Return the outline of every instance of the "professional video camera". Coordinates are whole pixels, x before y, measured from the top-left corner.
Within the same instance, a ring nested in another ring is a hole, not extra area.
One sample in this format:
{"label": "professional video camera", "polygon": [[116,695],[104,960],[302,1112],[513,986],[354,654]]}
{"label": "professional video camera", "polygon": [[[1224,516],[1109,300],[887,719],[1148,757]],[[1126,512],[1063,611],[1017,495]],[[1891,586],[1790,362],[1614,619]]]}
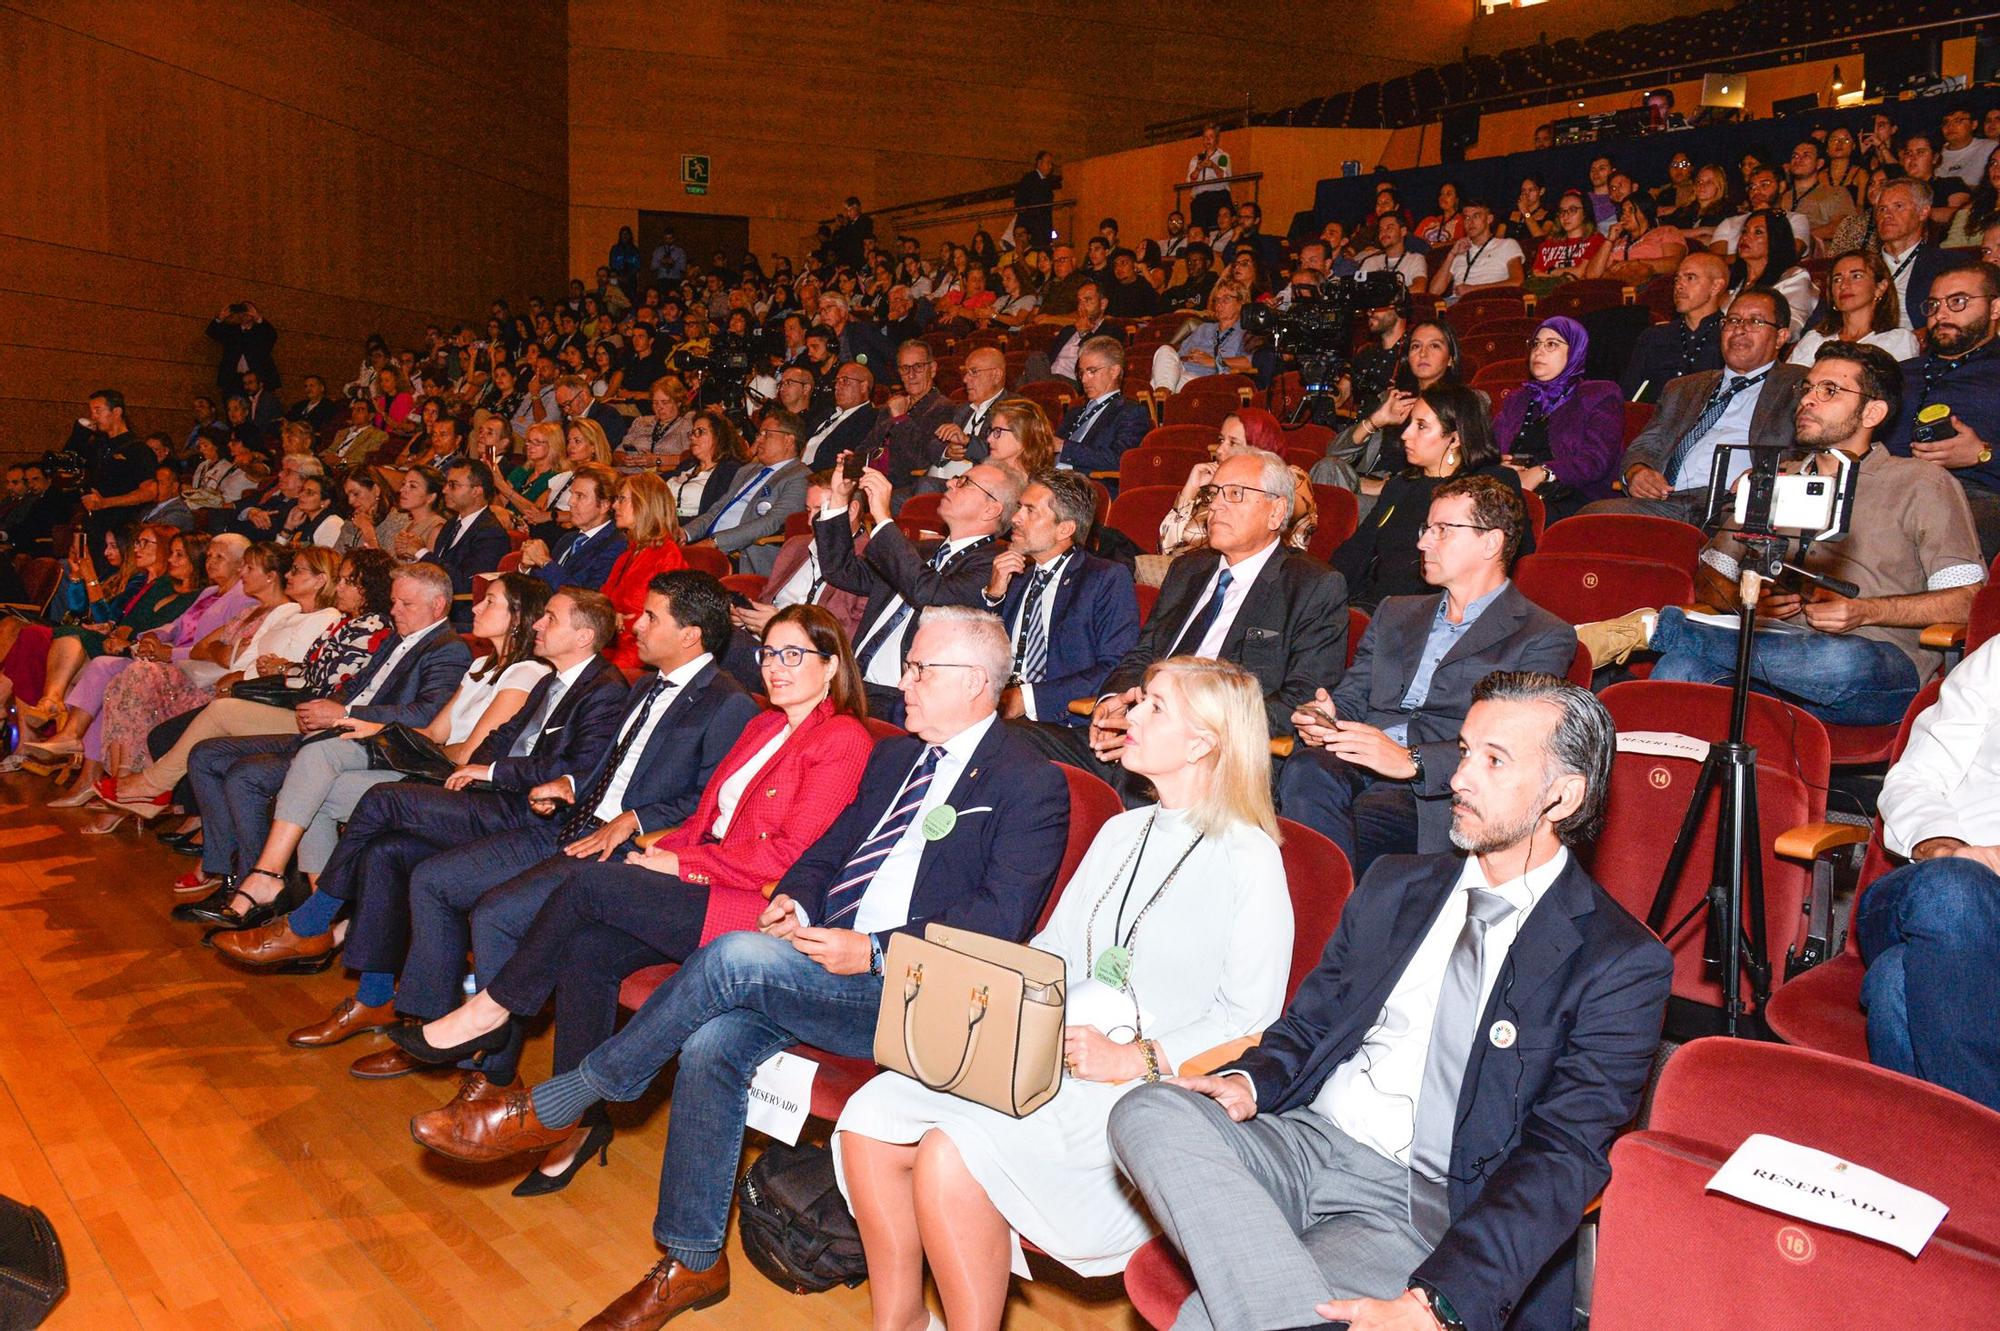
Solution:
{"label": "professional video camera", "polygon": [[686,372],[698,377],[694,400],[699,407],[719,406],[732,414],[741,414],[749,380],[782,352],[782,343],[776,337],[766,334],[743,335],[724,331],[711,337],[707,354],[683,356],[681,363]]}
{"label": "professional video camera", "polygon": [[1401,284],[1394,274],[1380,271],[1361,276],[1323,279],[1317,289],[1295,288],[1289,311],[1261,303],[1248,306],[1241,317],[1244,330],[1268,338],[1274,347],[1291,358],[1302,380],[1303,397],[1291,417],[1292,424],[1316,414],[1316,407],[1330,412],[1338,393],[1339,378],[1347,369],[1355,314],[1394,303],[1401,298]]}

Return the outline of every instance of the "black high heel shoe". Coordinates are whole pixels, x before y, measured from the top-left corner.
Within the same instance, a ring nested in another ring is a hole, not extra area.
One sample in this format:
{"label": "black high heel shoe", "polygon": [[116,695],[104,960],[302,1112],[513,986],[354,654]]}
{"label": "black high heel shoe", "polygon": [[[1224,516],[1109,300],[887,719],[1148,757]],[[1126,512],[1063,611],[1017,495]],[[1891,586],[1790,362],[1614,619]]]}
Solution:
{"label": "black high heel shoe", "polygon": [[[215,927],[204,935],[203,944],[208,944],[215,933],[241,931],[258,928],[300,906],[310,894],[303,884],[290,881],[283,875],[259,869],[254,869],[238,880],[231,902],[211,918]],[[281,883],[281,890],[270,902],[260,903],[251,900],[241,885],[258,876],[275,879]],[[239,910],[232,904],[237,896],[251,902],[246,908]]]}
{"label": "black high heel shoe", "polygon": [[441,1048],[432,1045],[422,1036],[422,1024],[400,1026],[385,1032],[390,1040],[418,1063],[433,1066],[447,1066],[478,1055],[492,1054],[506,1048],[515,1038],[515,1021],[511,1018],[500,1027],[454,1046]]}
{"label": "black high heel shoe", "polygon": [[608,1148],[614,1134],[609,1118],[601,1104],[594,1107],[584,1120],[590,1126],[586,1138],[569,1163],[560,1173],[551,1175],[534,1168],[511,1192],[514,1197],[531,1197],[551,1194],[564,1190],[593,1155],[597,1156],[600,1167],[608,1165]]}

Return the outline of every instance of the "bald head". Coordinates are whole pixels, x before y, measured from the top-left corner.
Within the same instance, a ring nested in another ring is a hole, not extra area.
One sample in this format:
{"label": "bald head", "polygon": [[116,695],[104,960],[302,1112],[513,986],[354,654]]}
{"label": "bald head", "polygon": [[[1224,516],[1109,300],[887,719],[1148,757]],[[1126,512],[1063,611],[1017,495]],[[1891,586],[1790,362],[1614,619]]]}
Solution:
{"label": "bald head", "polygon": [[1676,311],[1693,327],[1721,308],[1730,284],[1730,268],[1725,259],[1706,250],[1696,249],[1687,254],[1678,265],[1675,276],[1673,298]]}
{"label": "bald head", "polygon": [[1006,362],[1004,353],[996,347],[981,347],[968,353],[963,362],[961,371],[969,401],[982,404],[1002,392],[1005,388]]}

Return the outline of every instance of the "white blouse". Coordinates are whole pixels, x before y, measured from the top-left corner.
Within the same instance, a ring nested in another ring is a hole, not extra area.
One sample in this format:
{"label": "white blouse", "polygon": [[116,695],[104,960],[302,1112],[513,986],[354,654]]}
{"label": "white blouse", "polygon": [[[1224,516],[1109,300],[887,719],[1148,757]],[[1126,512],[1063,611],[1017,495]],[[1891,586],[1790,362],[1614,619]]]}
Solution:
{"label": "white blouse", "polygon": [[794,727],[788,724],[780,728],[765,745],[724,782],[718,793],[717,812],[710,834],[719,840],[725,835],[746,788],[770,762],[793,733]]}
{"label": "white blouse", "polygon": [[481,678],[476,674],[488,663],[477,660],[464,678],[449,705],[449,732],[444,742],[447,746],[461,744],[468,739],[489,706],[500,692],[510,689],[529,691],[551,668],[540,660],[528,659]]}
{"label": "white blouse", "polygon": [[230,669],[242,671],[246,678],[258,678],[256,663],[262,655],[277,655],[293,663],[301,662],[312,644],[340,618],[340,612],[333,607],[304,612],[296,602],[287,601],[273,608],[247,642],[239,647],[232,660]]}

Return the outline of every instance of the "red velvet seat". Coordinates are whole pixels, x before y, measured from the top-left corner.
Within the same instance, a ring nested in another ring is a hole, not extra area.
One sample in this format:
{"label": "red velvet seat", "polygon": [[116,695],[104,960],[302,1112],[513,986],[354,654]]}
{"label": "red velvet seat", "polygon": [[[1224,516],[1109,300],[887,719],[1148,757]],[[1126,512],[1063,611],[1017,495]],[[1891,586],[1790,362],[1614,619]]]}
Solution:
{"label": "red velvet seat", "polygon": [[1707,538],[1698,526],[1670,519],[1634,514],[1579,514],[1563,521],[1537,543],[1536,554],[1574,553],[1616,556],[1666,564],[1687,569],[1692,574]]}
{"label": "red velvet seat", "polygon": [[728,555],[713,545],[698,543],[683,546],[683,554],[690,569],[711,574],[719,579],[726,576],[733,571]]}
{"label": "red velvet seat", "polygon": [[1340,486],[1313,484],[1312,491],[1317,510],[1315,530],[1307,551],[1318,559],[1330,561],[1334,551],[1354,534],[1358,526],[1358,502],[1352,491]]}
{"label": "red velvet seat", "polygon": [[[1149,441],[1162,430],[1155,430],[1139,445],[1127,451],[1120,460],[1118,478],[1121,491],[1143,486],[1172,485],[1177,489],[1184,483],[1193,467],[1210,459],[1205,447]],[[1206,427],[1200,427],[1212,437],[1214,432]]]}
{"label": "red velvet seat", "polygon": [[1520,558],[1514,571],[1514,582],[1527,598],[1570,624],[1582,624],[1615,618],[1639,609],[1689,605],[1695,594],[1689,570],[1661,563],[1597,554],[1540,552]]}
{"label": "red velvet seat", "polygon": [[1120,494],[1112,501],[1106,525],[1128,537],[1144,553],[1160,553],[1160,524],[1176,503],[1180,492],[1180,484],[1158,484],[1154,485],[1121,486]]}

